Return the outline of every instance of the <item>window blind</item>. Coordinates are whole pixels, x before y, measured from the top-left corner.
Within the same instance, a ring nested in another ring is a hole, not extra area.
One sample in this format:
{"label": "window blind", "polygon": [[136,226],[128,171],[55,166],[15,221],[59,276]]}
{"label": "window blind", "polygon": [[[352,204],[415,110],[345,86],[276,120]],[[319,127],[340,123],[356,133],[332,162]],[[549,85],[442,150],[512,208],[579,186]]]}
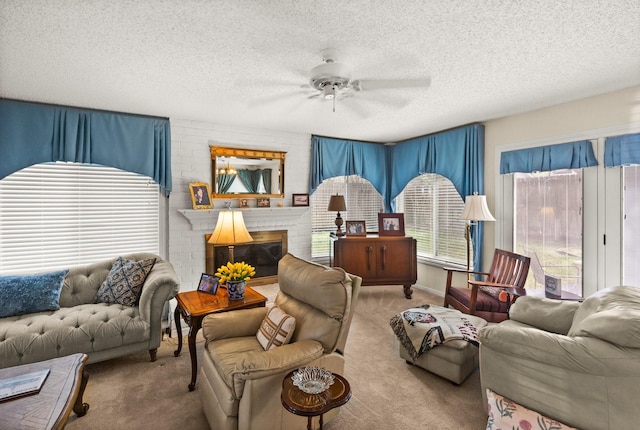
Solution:
{"label": "window blind", "polygon": [[450,180],[438,174],[428,173],[417,177],[410,181],[397,199],[398,211],[404,213],[406,234],[417,239],[418,255],[424,257],[448,263],[466,263],[466,241],[464,237],[465,223],[457,219],[464,209],[464,202]]}
{"label": "window blind", "polygon": [[70,267],[94,262],[133,252],[159,252],[159,187],[151,178],[109,167],[72,163],[58,162],[32,165],[0,180],[0,274],[34,273]]}

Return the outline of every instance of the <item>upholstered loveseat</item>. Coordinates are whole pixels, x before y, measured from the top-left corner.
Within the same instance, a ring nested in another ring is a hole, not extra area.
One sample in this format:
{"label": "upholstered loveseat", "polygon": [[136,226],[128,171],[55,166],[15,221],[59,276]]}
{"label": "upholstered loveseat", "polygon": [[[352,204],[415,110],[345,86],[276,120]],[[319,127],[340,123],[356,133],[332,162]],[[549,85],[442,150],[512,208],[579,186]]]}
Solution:
{"label": "upholstered loveseat", "polygon": [[[112,271],[116,258],[68,270],[59,293],[59,309],[0,318],[0,368],[40,361],[79,352],[89,354],[88,363],[97,362],[148,349],[153,362],[161,340],[161,321],[163,308],[166,302],[179,292],[179,282],[172,264],[151,253],[138,253],[121,256],[126,260],[138,262],[156,259],[146,277],[138,300],[132,305],[113,303],[96,303],[100,287]],[[5,291],[3,301],[12,300]]]}
{"label": "upholstered loveseat", "polygon": [[526,296],[520,297],[511,307],[509,313],[510,319],[501,323],[487,326],[480,333],[480,375],[484,395],[487,388],[525,407],[566,424],[582,429],[626,429],[637,428],[640,421],[640,410],[637,403],[640,392],[640,287],[619,286],[602,290],[589,297],[582,303],[545,299]]}

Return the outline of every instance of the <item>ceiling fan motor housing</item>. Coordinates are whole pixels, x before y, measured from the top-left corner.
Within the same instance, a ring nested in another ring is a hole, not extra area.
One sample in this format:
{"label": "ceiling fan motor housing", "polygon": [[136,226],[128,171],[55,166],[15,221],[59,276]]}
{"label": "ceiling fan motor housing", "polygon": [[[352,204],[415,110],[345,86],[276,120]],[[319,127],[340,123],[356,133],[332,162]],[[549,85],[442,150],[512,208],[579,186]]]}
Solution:
{"label": "ceiling fan motor housing", "polygon": [[333,89],[342,89],[348,87],[350,80],[350,71],[344,64],[333,62],[328,62],[317,66],[312,69],[310,75],[310,86],[321,91],[327,86],[335,87]]}

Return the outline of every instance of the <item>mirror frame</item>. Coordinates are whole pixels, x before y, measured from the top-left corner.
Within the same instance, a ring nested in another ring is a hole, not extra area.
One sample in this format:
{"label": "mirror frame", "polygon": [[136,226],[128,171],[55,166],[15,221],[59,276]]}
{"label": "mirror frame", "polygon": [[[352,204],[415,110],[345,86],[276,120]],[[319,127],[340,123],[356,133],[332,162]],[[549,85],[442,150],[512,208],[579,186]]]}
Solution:
{"label": "mirror frame", "polygon": [[[212,162],[212,198],[255,198],[259,197],[280,198],[284,198],[285,193],[284,188],[284,180],[286,152],[280,151],[257,150],[215,146],[210,146],[210,154]],[[278,160],[280,165],[279,178],[279,187],[280,193],[262,194],[239,193],[233,194],[223,194],[217,193],[217,157],[233,157],[255,159],[259,159]]]}

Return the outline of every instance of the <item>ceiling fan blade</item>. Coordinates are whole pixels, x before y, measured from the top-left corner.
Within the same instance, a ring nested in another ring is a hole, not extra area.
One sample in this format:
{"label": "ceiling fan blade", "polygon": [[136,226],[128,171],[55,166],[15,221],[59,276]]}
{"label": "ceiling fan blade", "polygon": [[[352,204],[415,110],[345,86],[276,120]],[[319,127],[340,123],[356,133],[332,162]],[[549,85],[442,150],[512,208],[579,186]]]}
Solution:
{"label": "ceiling fan blade", "polygon": [[427,87],[431,84],[430,78],[425,78],[423,79],[409,79],[387,80],[356,80],[352,82],[353,87],[358,91],[381,89],[406,88]]}

